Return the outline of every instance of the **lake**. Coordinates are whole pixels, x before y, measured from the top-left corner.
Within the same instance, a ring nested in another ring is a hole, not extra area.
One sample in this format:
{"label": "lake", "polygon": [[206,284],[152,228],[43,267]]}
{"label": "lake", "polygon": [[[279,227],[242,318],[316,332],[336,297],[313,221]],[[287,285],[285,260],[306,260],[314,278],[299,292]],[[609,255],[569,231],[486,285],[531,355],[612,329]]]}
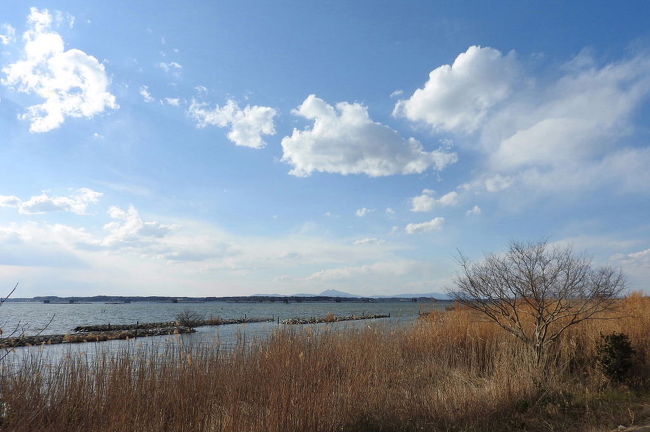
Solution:
{"label": "lake", "polygon": [[[413,322],[421,312],[444,308],[445,303],[396,301],[371,303],[355,302],[302,302],[286,304],[282,302],[241,303],[219,302],[189,303],[159,303],[137,302],[125,304],[84,303],[78,304],[55,304],[8,302],[0,307],[0,320],[5,333],[19,325],[28,334],[33,334],[48,325],[43,334],[71,333],[74,327],[81,325],[100,324],[130,324],[138,322],[158,322],[174,320],[179,313],[188,310],[196,312],[206,318],[219,317],[226,319],[246,317],[251,318],[275,318],[275,322],[235,325],[201,327],[193,334],[149,337],[126,341],[110,341],[97,343],[65,344],[42,347],[19,348],[11,357],[17,362],[24,355],[45,351],[54,358],[70,352],[92,356],[99,350],[114,350],[129,347],[141,347],[162,345],[180,340],[187,344],[219,344],[225,347],[231,346],[242,339],[254,340],[266,337],[277,328],[286,326],[276,324],[278,319],[320,317],[332,313],[337,315],[390,314],[390,319],[369,320],[310,325],[317,328],[357,328],[370,325],[401,324]],[[291,328],[301,328],[301,325],[292,325]]]}

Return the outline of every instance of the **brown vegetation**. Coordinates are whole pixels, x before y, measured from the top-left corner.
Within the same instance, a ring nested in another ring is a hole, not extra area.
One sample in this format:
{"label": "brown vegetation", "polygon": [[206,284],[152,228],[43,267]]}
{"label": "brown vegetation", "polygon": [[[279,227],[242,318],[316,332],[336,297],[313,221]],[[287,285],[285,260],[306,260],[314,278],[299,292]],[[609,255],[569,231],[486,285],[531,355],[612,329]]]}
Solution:
{"label": "brown vegetation", "polygon": [[533,243],[513,242],[505,253],[487,255],[483,261],[473,263],[461,255],[460,260],[462,271],[456,280],[456,290],[451,294],[454,299],[465,306],[480,312],[499,326],[535,349],[536,362],[543,368],[547,352],[567,329],[586,320],[595,319],[614,308],[625,286],[624,278],[620,270],[609,267],[593,268],[589,258],[575,254],[571,247],[550,246],[547,241]]}
{"label": "brown vegetation", "polygon": [[[584,321],[566,330],[552,347],[550,366],[541,373],[529,346],[467,307],[433,313],[409,327],[384,326],[342,331],[282,328],[266,341],[238,345],[233,351],[209,347],[189,349],[175,343],[165,351],[127,352],[101,356],[91,362],[81,358],[67,358],[55,369],[40,361],[25,362],[17,372],[4,371],[0,383],[0,398],[4,406],[2,429],[16,431],[395,431],[548,431],[552,430],[599,431],[640,422],[639,414],[650,380],[650,298],[635,295],[622,300],[615,319]],[[601,334],[625,332],[636,350],[634,373],[625,385],[610,383],[597,367],[596,348]]]}

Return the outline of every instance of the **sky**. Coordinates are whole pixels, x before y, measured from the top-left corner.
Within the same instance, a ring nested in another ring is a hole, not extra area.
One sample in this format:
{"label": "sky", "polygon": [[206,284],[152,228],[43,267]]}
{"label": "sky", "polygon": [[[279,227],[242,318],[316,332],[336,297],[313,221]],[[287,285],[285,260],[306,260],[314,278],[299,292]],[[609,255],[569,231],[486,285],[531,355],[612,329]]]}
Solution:
{"label": "sky", "polygon": [[650,291],[650,21],[650,3],[643,1],[497,1],[181,1],[95,2],[73,1],[3,2],[0,12],[0,285],[8,291],[19,281],[18,297],[108,295],[213,296],[312,293],[335,289],[361,295],[444,292],[453,286],[459,251],[472,259],[504,251],[512,241],[548,241],[591,256],[594,264],[622,268],[630,290]]}

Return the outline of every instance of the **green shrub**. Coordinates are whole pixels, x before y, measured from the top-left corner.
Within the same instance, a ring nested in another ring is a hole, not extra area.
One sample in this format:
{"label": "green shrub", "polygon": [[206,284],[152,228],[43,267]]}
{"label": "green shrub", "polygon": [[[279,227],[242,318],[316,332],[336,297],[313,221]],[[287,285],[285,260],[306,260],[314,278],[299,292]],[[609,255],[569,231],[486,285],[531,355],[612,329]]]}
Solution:
{"label": "green shrub", "polygon": [[597,346],[597,363],[602,372],[611,380],[617,382],[621,382],[628,376],[633,364],[633,358],[635,351],[632,346],[627,335],[623,333],[615,333],[604,335],[601,334],[601,339]]}

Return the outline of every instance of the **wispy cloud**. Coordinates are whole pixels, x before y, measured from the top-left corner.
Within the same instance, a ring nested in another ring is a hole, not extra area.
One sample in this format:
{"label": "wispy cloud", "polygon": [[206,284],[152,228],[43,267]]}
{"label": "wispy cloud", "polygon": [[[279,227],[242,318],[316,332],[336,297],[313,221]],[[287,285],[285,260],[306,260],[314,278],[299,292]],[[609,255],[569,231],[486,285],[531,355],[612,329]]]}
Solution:
{"label": "wispy cloud", "polygon": [[420,223],[411,223],[405,226],[405,232],[408,234],[412,234],[425,233],[434,231],[438,231],[442,230],[445,221],[444,217],[436,217],[429,221],[424,222]]}
{"label": "wispy cloud", "polygon": [[8,24],[0,24],[0,44],[4,45],[8,45],[15,41],[15,28]]}
{"label": "wispy cloud", "polygon": [[97,203],[103,194],[88,188],[80,188],[73,195],[67,196],[52,196],[45,192],[24,201],[15,196],[0,196],[0,207],[16,207],[21,214],[41,214],[58,211],[69,212],[81,215],[86,214],[89,205]]}

